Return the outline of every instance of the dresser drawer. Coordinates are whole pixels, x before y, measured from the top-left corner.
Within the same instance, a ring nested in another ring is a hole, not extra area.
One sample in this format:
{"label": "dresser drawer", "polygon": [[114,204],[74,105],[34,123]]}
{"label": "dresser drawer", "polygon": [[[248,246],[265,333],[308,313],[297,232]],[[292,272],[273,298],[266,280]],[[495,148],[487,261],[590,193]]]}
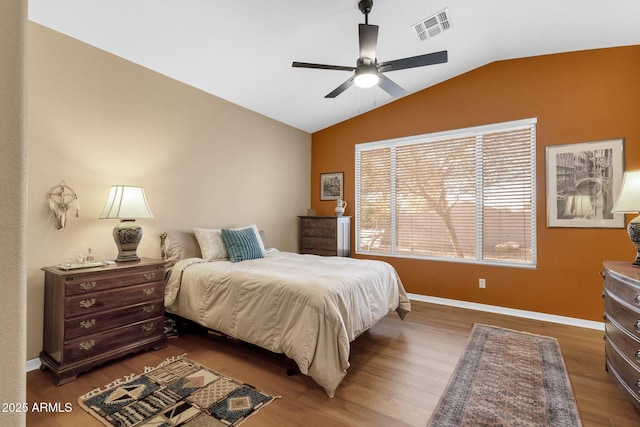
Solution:
{"label": "dresser drawer", "polygon": [[134,272],[128,271],[118,271],[108,274],[97,272],[94,274],[80,274],[76,276],[70,275],[65,278],[65,293],[67,296],[80,295],[88,293],[102,291],[127,286],[161,280],[163,279],[163,268],[159,267],[143,267]]}
{"label": "dresser drawer", "polygon": [[605,312],[608,319],[618,325],[629,333],[629,335],[640,339],[640,312],[636,311],[636,309],[624,303],[615,296],[610,293],[609,290],[605,290]]}
{"label": "dresser drawer", "polygon": [[637,308],[640,312],[640,287],[637,286],[628,281],[623,277],[617,277],[613,275],[614,273],[609,272],[605,277],[605,289],[630,305]]}
{"label": "dresser drawer", "polygon": [[320,255],[337,255],[337,250],[335,240],[335,238],[309,237],[311,236],[301,236],[300,241],[300,253],[312,253]]}
{"label": "dresser drawer", "polygon": [[319,218],[317,219],[301,218],[300,228],[301,226],[301,237],[309,236],[318,237],[322,237],[334,240],[337,233],[337,223],[334,218],[328,219]]}
{"label": "dresser drawer", "polygon": [[162,333],[163,327],[163,316],[151,319],[102,333],[90,335],[66,342],[64,345],[65,362],[67,363],[83,359],[109,351],[119,347],[124,347],[130,344],[133,344],[144,338]]}
{"label": "dresser drawer", "polygon": [[630,335],[609,319],[607,318],[605,322],[606,339],[611,342],[613,346],[617,349],[620,354],[639,370],[640,370],[640,337],[634,337]]}
{"label": "dresser drawer", "polygon": [[626,361],[621,355],[618,350],[611,341],[606,341],[606,354],[610,369],[614,370],[624,387],[634,397],[635,401],[640,400],[640,371]]}
{"label": "dresser drawer", "polygon": [[96,333],[105,330],[133,323],[163,315],[164,311],[163,299],[159,299],[142,304],[103,312],[90,315],[84,315],[65,320],[64,334],[66,340]]}
{"label": "dresser drawer", "polygon": [[110,309],[122,307],[149,301],[151,299],[164,298],[164,284],[161,280],[160,282],[146,283],[125,288],[115,289],[102,292],[97,292],[66,298],[64,304],[65,318],[69,318],[75,316],[95,313]]}

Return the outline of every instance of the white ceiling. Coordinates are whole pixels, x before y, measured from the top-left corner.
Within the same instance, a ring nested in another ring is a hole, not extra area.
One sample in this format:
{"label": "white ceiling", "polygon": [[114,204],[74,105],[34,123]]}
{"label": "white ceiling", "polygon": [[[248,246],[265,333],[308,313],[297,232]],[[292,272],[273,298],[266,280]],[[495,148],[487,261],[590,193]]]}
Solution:
{"label": "white ceiling", "polygon": [[[354,66],[358,55],[358,24],[365,21],[354,0],[29,0],[29,19],[35,22],[249,109],[307,132],[317,131],[392,101],[391,97],[378,88],[364,89],[352,87],[333,100],[323,97],[351,76],[350,72],[292,68],[292,61]],[[570,51],[640,44],[640,0],[375,0],[368,24],[380,25],[377,56],[381,62],[443,50],[448,50],[449,63],[385,73],[411,94],[494,61]],[[427,41],[420,42],[410,30],[413,24],[447,8],[452,28]]]}

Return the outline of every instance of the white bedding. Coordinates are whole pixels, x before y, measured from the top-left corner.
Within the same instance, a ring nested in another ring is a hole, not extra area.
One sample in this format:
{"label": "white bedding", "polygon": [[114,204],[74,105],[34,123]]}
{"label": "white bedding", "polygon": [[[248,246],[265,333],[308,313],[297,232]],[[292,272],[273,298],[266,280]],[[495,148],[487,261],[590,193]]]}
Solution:
{"label": "white bedding", "polygon": [[209,262],[196,258],[181,260],[173,266],[165,291],[165,305],[168,311],[225,334],[287,356],[296,362],[301,372],[312,377],[331,397],[346,374],[349,363],[350,342],[385,316],[395,311],[403,318],[410,309],[410,302],[395,269],[385,262],[339,257],[324,257],[269,250],[264,258],[233,263],[225,260]]}

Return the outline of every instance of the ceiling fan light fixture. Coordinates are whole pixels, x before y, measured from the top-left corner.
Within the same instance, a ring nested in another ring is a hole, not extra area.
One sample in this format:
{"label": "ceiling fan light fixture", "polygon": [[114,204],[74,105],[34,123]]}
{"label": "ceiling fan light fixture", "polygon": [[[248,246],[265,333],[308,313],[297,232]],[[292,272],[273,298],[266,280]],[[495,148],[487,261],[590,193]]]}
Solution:
{"label": "ceiling fan light fixture", "polygon": [[355,74],[354,83],[357,87],[364,88],[369,88],[375,86],[379,83],[380,78],[378,72],[374,66],[361,66],[356,69]]}
{"label": "ceiling fan light fixture", "polygon": [[[351,67],[301,62],[293,62],[292,67],[346,71],[355,71],[351,77],[325,96],[331,99],[336,97],[354,85],[360,88],[370,88],[376,86],[380,87],[383,91],[395,98],[408,94],[404,89],[387,77],[384,73],[391,71],[413,68],[437,64],[446,63],[448,59],[447,51],[443,51],[409,57],[378,63],[376,54],[379,26],[368,24],[368,15],[373,5],[373,0],[360,0],[358,7],[365,16],[365,23],[358,25],[359,56],[355,67]],[[433,18],[445,29],[449,28],[449,22],[446,9]],[[427,20],[430,22],[417,24],[413,27],[431,28],[432,20]]]}

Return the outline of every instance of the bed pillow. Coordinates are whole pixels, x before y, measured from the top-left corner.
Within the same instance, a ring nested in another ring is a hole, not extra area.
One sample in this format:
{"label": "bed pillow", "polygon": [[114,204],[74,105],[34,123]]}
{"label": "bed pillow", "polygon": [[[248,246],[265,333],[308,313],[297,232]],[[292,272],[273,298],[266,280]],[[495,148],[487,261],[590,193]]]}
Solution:
{"label": "bed pillow", "polygon": [[254,259],[263,258],[263,251],[255,231],[252,227],[250,227],[243,229],[221,229],[221,235],[231,262],[237,262]]}
{"label": "bed pillow", "polygon": [[240,230],[249,228],[253,229],[254,232],[259,245],[262,252],[264,255],[265,248],[266,242],[265,244],[266,239],[264,238],[263,237],[263,232],[259,230],[256,224],[251,224],[253,225],[246,226],[244,227],[232,228],[232,230]]}
{"label": "bed pillow", "polygon": [[262,244],[263,254],[264,252],[268,246],[267,244],[265,232],[263,230],[259,230],[259,244],[260,242]]}
{"label": "bed pillow", "polygon": [[165,268],[168,271],[177,262],[183,259],[190,258],[200,258],[202,257],[199,244],[194,233],[183,232],[179,231],[168,231],[170,232],[165,232],[160,235],[161,245],[161,253],[162,259],[166,261]]}
{"label": "bed pillow", "polygon": [[210,229],[194,228],[194,232],[202,254],[202,258],[207,261],[211,261],[223,259],[228,259],[228,254],[221,236],[221,229]]}

